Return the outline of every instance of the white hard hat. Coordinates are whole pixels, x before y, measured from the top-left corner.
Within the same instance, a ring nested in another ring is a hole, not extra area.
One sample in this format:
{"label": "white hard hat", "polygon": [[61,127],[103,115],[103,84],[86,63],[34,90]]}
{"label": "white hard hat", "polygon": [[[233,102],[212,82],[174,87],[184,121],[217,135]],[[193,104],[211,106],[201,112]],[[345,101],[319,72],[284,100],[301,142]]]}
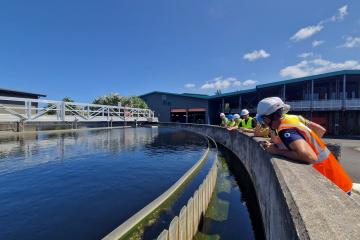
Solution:
{"label": "white hard hat", "polygon": [[225,114],[224,113],[220,113],[220,117],[225,117]]}
{"label": "white hard hat", "polygon": [[242,116],[248,115],[249,113],[250,112],[246,109],[243,109],[240,114]]}
{"label": "white hard hat", "polygon": [[238,114],[234,114],[234,119],[240,119],[240,115]]}
{"label": "white hard hat", "polygon": [[290,109],[290,106],[286,104],[278,97],[270,97],[262,99],[258,104],[257,109],[257,114],[261,116],[266,116],[271,114],[275,112],[280,109],[283,109],[283,113],[287,113]]}

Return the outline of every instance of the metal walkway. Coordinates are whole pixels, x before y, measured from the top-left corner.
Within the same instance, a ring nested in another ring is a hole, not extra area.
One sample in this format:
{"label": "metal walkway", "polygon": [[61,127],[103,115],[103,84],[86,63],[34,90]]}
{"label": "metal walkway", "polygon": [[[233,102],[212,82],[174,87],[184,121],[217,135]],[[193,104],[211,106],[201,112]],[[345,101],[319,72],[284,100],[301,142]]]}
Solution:
{"label": "metal walkway", "polygon": [[22,98],[4,97],[0,97],[0,122],[136,122],[158,122],[158,118],[154,117],[154,112],[149,109],[134,108],[118,106],[101,105],[95,104],[71,102],[37,99]]}

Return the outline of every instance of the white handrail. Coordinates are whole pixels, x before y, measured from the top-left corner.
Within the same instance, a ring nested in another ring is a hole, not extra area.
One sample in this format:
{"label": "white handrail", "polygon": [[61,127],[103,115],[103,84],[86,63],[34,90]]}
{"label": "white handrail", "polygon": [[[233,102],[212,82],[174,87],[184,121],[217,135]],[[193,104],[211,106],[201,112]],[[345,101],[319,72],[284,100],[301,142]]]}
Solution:
{"label": "white handrail", "polygon": [[[154,112],[149,109],[127,107],[96,104],[89,103],[69,102],[40,99],[19,98],[13,97],[4,97],[0,96],[0,121],[23,121],[27,122],[32,121],[106,121],[125,121],[125,117],[127,121],[157,121],[154,117]],[[80,116],[80,120],[76,118]]]}

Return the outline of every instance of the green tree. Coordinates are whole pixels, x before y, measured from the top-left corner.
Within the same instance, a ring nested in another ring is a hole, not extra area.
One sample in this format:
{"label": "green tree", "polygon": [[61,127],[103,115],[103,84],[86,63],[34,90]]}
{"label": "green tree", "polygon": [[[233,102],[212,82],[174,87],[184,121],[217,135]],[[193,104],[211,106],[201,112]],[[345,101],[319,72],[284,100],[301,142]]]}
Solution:
{"label": "green tree", "polygon": [[222,93],[223,92],[219,89],[217,89],[215,93],[215,95],[221,95]]}
{"label": "green tree", "polygon": [[95,104],[106,105],[117,106],[119,102],[123,102],[122,101],[124,97],[123,97],[116,93],[110,93],[110,94],[99,97],[98,97],[92,102]]}
{"label": "green tree", "polygon": [[142,99],[136,96],[132,96],[124,98],[122,102],[121,101],[122,106],[138,108],[148,109],[149,108],[145,101]]}
{"label": "green tree", "polygon": [[92,102],[95,104],[108,105],[117,106],[120,101],[121,105],[121,106],[139,108],[143,108],[148,109],[148,107],[144,100],[136,96],[124,97],[116,93],[111,93],[107,95],[105,95],[97,98]]}
{"label": "green tree", "polygon": [[71,97],[65,96],[62,100],[62,101],[67,102],[74,102],[74,101]]}

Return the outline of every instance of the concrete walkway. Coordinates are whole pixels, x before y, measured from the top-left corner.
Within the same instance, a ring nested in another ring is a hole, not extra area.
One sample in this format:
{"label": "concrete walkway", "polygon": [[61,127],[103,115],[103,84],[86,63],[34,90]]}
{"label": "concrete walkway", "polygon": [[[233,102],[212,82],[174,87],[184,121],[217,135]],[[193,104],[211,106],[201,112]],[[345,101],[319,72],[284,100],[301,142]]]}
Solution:
{"label": "concrete walkway", "polygon": [[339,144],[341,147],[341,153],[340,162],[341,164],[350,176],[352,179],[354,183],[360,183],[360,140],[338,139],[324,138],[326,142]]}

